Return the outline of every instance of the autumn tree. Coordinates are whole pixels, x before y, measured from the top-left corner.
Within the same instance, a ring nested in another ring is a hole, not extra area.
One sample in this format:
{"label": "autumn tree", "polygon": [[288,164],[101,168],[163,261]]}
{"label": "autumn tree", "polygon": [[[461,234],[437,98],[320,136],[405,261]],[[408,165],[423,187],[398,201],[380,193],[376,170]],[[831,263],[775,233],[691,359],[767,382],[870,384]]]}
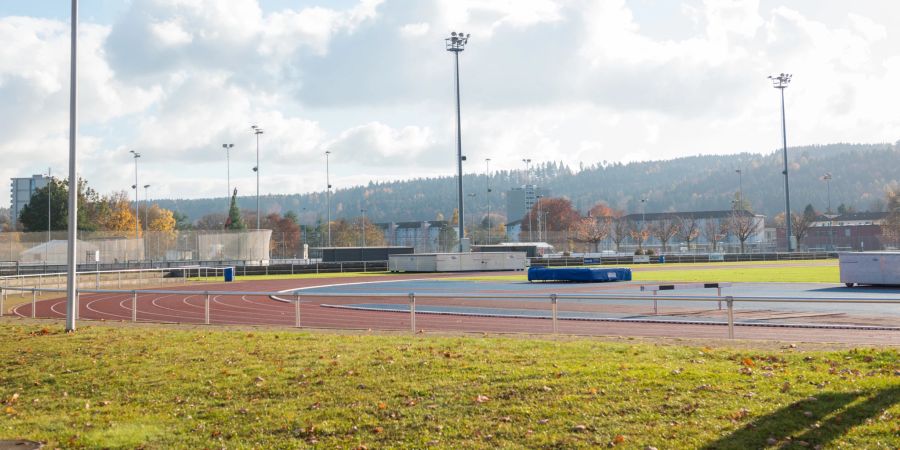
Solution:
{"label": "autumn tree", "polygon": [[591,244],[592,250],[599,251],[600,243],[609,237],[612,226],[612,216],[598,217],[587,216],[580,219],[575,226],[575,234],[577,241],[584,242]]}
{"label": "autumn tree", "polygon": [[730,232],[730,223],[728,220],[724,220],[717,218],[709,218],[704,221],[702,232],[705,238],[712,246],[712,251],[716,252],[718,248],[718,243],[726,240]]}
{"label": "autumn tree", "polygon": [[94,206],[98,215],[97,220],[100,230],[112,231],[123,237],[132,237],[136,229],[139,238],[142,234],[139,217],[137,217],[126,192],[120,191],[102,199]]}
{"label": "autumn tree", "polygon": [[693,215],[685,215],[680,217],[679,236],[686,244],[688,251],[691,251],[691,243],[695,241],[699,237],[701,232],[700,227],[700,221]]}
{"label": "autumn tree", "polygon": [[495,213],[489,215],[485,214],[477,224],[474,229],[470,229],[470,235],[474,243],[485,244],[491,244],[496,242],[505,238],[505,216]]}
{"label": "autumn tree", "polygon": [[[562,232],[570,230],[580,218],[579,214],[574,208],[569,200],[561,197],[554,198],[542,198],[538,200],[526,214],[523,219],[520,237],[527,237],[532,230],[531,227],[541,227],[534,230],[540,231],[541,229],[545,230],[549,233],[554,232]],[[543,220],[540,219],[542,214]]]}
{"label": "autumn tree", "polygon": [[621,245],[629,236],[629,221],[620,216],[612,219],[611,224],[610,236],[616,247],[616,252],[621,252]]}
{"label": "autumn tree", "polygon": [[664,253],[668,251],[668,242],[679,233],[680,225],[680,221],[674,217],[664,217],[652,222],[649,228],[650,233],[658,239],[662,245],[662,252]]}
{"label": "autumn tree", "polygon": [[643,221],[627,220],[627,228],[629,237],[637,244],[639,251],[642,251],[644,242],[649,238],[650,234],[645,222]]}
{"label": "autumn tree", "polygon": [[746,211],[736,210],[732,212],[730,224],[730,228],[734,235],[738,240],[740,244],[740,253],[745,253],[745,242],[755,233],[758,220],[754,215]]}
{"label": "autumn tree", "polygon": [[219,213],[211,213],[203,216],[198,219],[194,227],[199,230],[222,230],[228,218],[227,214]]}
{"label": "autumn tree", "polygon": [[810,203],[805,208],[802,214],[791,213],[791,222],[794,236],[796,239],[797,248],[799,249],[801,245],[801,242],[808,233],[816,219],[818,214]]}

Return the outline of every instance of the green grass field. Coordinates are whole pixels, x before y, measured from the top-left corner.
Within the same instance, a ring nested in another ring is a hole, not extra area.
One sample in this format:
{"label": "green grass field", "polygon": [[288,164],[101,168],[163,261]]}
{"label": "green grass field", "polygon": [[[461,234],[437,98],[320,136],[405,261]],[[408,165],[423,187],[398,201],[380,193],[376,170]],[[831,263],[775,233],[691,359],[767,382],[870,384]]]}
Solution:
{"label": "green grass field", "polygon": [[295,448],[316,445],[325,448],[592,448],[612,446],[641,449],[651,445],[658,448],[897,448],[900,444],[900,355],[896,349],[859,349],[835,351],[807,351],[787,346],[750,350],[634,341],[612,342],[589,339],[529,339],[521,338],[345,335],[283,331],[91,326],[66,336],[58,326],[26,325],[5,319],[0,332],[0,438],[27,438],[48,442],[48,448]]}
{"label": "green grass field", "polygon": [[[835,261],[779,261],[777,262],[730,263],[696,263],[653,265],[639,265],[623,266],[632,268],[634,281],[689,282],[806,282],[839,283],[839,267]],[[455,279],[483,281],[525,281],[527,277],[525,273],[511,275],[482,275]],[[748,265],[759,267],[741,267]]]}

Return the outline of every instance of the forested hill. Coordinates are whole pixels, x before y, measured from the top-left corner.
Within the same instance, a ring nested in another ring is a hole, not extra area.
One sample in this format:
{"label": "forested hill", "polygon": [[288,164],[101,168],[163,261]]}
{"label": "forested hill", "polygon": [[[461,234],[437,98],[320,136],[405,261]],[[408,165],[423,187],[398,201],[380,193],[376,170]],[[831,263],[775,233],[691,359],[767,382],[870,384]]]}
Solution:
{"label": "forested hill", "polygon": [[[641,198],[646,198],[646,212],[728,209],[742,183],[744,197],[755,211],[771,217],[784,209],[784,191],[781,150],[766,154],[702,155],[662,161],[602,164],[574,168],[551,162],[533,165],[531,176],[532,183],[551,188],[553,196],[568,197],[579,210],[585,211],[598,201],[605,201],[612,207],[629,212],[641,212]],[[831,172],[831,201],[833,209],[842,204],[860,211],[881,209],[887,187],[897,188],[900,181],[900,144],[832,144],[828,145],[789,148],[790,182],[792,210],[802,210],[807,203],[824,212],[826,205],[827,187],[821,176]],[[440,214],[449,219],[456,205],[456,189],[455,176],[438,178],[423,178],[394,182],[377,183],[338,190],[332,196],[332,218],[356,217],[364,207],[371,221],[433,220]],[[265,196],[260,199],[263,212],[296,212],[303,223],[312,223],[325,216],[326,201],[324,192],[306,194]],[[159,200],[160,206],[180,211],[193,220],[210,213],[223,213],[227,208],[227,199]],[[492,192],[490,196],[492,212],[506,213],[506,190],[524,183],[524,171],[497,171],[491,175]],[[467,220],[487,213],[486,177],[484,173],[465,175],[464,182],[466,193],[474,193],[476,197],[466,197]],[[255,209],[255,197],[239,197],[239,206],[243,209]]]}

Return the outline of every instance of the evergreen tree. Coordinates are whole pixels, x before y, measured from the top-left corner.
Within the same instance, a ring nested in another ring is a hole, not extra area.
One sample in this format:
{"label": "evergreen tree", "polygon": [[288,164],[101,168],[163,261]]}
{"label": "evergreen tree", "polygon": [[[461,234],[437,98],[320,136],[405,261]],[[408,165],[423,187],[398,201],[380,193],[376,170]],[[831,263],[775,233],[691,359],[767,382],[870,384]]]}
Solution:
{"label": "evergreen tree", "polygon": [[241,214],[236,201],[237,190],[235,187],[231,200],[228,216],[224,225],[225,230],[245,230],[246,226],[243,221]]}

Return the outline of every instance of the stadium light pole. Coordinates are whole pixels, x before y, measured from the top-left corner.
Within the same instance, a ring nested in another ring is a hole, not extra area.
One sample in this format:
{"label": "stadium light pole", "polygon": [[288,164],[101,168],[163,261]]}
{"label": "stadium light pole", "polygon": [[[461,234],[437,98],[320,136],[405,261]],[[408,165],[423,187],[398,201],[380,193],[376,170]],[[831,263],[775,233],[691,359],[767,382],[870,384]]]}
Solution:
{"label": "stadium light pole", "polygon": [[135,191],[135,239],[139,239],[139,200],[138,196],[139,192],[138,173],[138,167],[137,162],[141,155],[141,154],[131,149],[128,153],[132,153],[134,161],[135,173],[135,184],[132,186]]}
{"label": "stadium light pole", "polygon": [[739,186],[738,199],[740,207],[743,209],[744,205],[743,204],[743,199],[742,178],[742,169],[737,169],[734,171],[738,174],[739,178]]}
{"label": "stadium light pole", "polygon": [[149,197],[149,188],[151,187],[150,183],[143,186],[145,190],[145,221],[144,225],[146,230],[150,231],[149,222],[149,210],[150,206]]}
{"label": "stadium light pole", "polygon": [[822,179],[826,182],[827,192],[827,210],[829,217],[829,250],[833,250],[833,220],[831,211],[830,188],[830,182],[832,179],[832,175],[829,171],[822,176]]}
{"label": "stadium light pole", "polygon": [[226,169],[227,191],[226,200],[230,198],[231,194],[230,181],[230,149],[234,147],[234,143],[230,144],[222,144],[222,146],[226,152]]}
{"label": "stadium light pole", "polygon": [[263,130],[255,124],[251,126],[256,137],[256,166],[252,169],[256,174],[256,213],[257,223],[256,230],[260,229],[260,214],[259,191],[259,146],[259,136],[263,134]]}
{"label": "stadium light pole", "polygon": [[[526,207],[528,204],[527,200],[528,198],[528,189],[530,178],[530,165],[531,159],[522,159],[522,162],[526,164],[525,179],[524,192],[526,196]],[[533,217],[532,210],[534,205],[532,204],[528,211],[529,221],[529,241],[534,243],[533,234]]]}
{"label": "stadium light pole", "polygon": [[77,250],[76,245],[77,216],[77,150],[76,146],[77,128],[77,34],[78,12],[78,0],[71,0],[70,70],[69,151],[68,210],[67,251],[67,283],[66,287],[67,297],[66,322],[65,328],[68,333],[76,329],[75,312],[77,305]]}
{"label": "stadium light pole", "polygon": [[457,171],[458,219],[459,229],[458,233],[459,243],[459,252],[463,252],[464,226],[464,210],[462,161],[464,160],[461,149],[461,126],[460,93],[459,58],[459,53],[463,51],[466,45],[470,35],[460,32],[451,32],[451,36],[445,39],[445,48],[454,54],[455,68],[456,115],[457,134],[456,138],[457,148]]}
{"label": "stadium light pole", "polygon": [[326,165],[326,202],[327,238],[327,247],[331,247],[331,210],[330,203],[331,189],[332,185],[330,183],[330,167],[329,163],[331,150],[327,150],[325,153]]}
{"label": "stadium light pole", "polygon": [[785,215],[787,246],[787,251],[792,253],[793,249],[792,239],[793,235],[791,219],[789,187],[787,150],[786,137],[786,127],[785,108],[784,91],[790,83],[792,78],[791,74],[782,73],[776,76],[771,76],[767,77],[773,82],[773,87],[780,90],[781,101],[782,123],[783,153],[783,170],[785,190]]}
{"label": "stadium light pole", "polygon": [[486,190],[487,210],[488,212],[487,217],[488,239],[488,244],[492,244],[492,237],[491,214],[491,193],[492,191],[490,181],[490,158],[485,158],[486,166]]}

